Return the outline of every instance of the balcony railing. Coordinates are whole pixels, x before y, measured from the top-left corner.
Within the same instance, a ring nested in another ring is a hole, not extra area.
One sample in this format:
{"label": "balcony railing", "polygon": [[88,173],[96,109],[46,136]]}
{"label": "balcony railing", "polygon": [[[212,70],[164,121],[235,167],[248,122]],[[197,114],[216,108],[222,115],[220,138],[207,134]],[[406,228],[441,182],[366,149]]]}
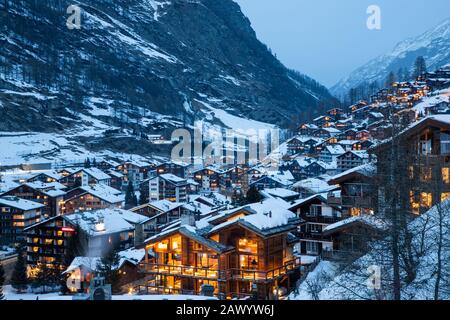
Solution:
{"label": "balcony railing", "polygon": [[143,262],[139,264],[139,266],[141,271],[148,273],[162,274],[184,276],[201,278],[212,279],[218,279],[219,273],[220,273],[222,277],[223,272],[216,269],[204,268],[192,266],[174,265],[147,263]]}
{"label": "balcony railing", "polygon": [[141,262],[139,265],[141,272],[156,274],[162,274],[187,277],[216,280],[224,280],[224,281],[232,279],[237,280],[260,281],[267,281],[292,272],[298,267],[300,266],[300,259],[296,259],[286,262],[283,266],[267,271],[251,270],[232,268],[224,270],[220,270],[207,268],[203,268],[192,266],[181,266]]}

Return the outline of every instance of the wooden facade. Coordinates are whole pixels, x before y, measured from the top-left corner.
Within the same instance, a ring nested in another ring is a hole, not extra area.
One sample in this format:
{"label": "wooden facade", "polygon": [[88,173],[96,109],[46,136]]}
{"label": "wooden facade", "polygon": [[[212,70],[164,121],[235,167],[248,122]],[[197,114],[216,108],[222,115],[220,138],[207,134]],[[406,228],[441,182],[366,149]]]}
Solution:
{"label": "wooden facade", "polygon": [[203,284],[214,286],[214,294],[220,298],[251,297],[261,299],[276,299],[278,288],[283,287],[288,291],[295,283],[292,278],[298,273],[299,259],[295,259],[293,255],[293,243],[289,242],[288,232],[284,231],[266,236],[238,222],[204,236],[186,227],[182,227],[174,231],[151,238],[145,245],[146,251],[151,249],[155,255],[155,263],[145,262],[140,265],[143,272],[154,275],[145,288],[146,292],[153,293],[182,294],[200,294]]}

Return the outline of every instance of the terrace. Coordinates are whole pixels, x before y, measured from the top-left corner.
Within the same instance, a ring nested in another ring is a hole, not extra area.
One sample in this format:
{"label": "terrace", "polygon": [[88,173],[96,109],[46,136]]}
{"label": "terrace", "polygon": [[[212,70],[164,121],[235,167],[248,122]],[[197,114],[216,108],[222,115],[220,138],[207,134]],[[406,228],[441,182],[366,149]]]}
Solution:
{"label": "terrace", "polygon": [[274,269],[266,271],[239,269],[233,268],[222,270],[208,268],[204,268],[192,266],[176,265],[172,265],[142,262],[139,265],[141,272],[152,274],[158,274],[178,276],[210,280],[220,280],[224,281],[234,279],[232,280],[255,281],[269,281],[294,271],[298,267],[300,266],[300,258],[285,262],[284,265]]}

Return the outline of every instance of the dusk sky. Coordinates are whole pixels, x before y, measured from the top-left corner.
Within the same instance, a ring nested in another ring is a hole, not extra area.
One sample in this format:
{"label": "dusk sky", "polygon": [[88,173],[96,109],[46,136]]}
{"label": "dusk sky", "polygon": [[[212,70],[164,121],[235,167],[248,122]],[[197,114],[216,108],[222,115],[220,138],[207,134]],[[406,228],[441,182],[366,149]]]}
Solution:
{"label": "dusk sky", "polygon": [[[398,42],[410,37],[417,36],[431,28],[450,16],[448,0],[430,0],[426,1],[410,0],[313,0],[234,0],[240,4],[244,13],[250,20],[260,40],[268,45],[281,61],[287,66],[298,70],[309,75],[327,86],[332,86],[341,78],[373,58],[390,51]],[[369,30],[366,26],[368,15],[366,11],[369,5],[378,5],[381,9],[382,30]]]}

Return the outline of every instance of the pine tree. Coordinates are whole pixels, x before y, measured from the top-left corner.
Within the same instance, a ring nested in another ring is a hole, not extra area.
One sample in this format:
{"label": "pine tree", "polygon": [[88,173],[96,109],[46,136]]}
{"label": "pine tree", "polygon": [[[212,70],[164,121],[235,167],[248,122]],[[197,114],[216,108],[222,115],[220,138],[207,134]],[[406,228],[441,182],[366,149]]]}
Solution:
{"label": "pine tree", "polygon": [[251,186],[247,192],[246,197],[246,202],[249,203],[256,203],[261,201],[262,199],[262,197],[259,192],[255,186]]}
{"label": "pine tree", "polygon": [[137,198],[135,194],[133,184],[131,180],[128,185],[125,197],[125,205],[126,209],[131,208],[137,206]]}
{"label": "pine tree", "polygon": [[11,279],[11,283],[13,288],[17,290],[18,293],[21,293],[27,289],[28,287],[29,280],[27,276],[26,263],[24,256],[24,253],[22,249],[19,249],[18,256],[13,272]]}
{"label": "pine tree", "polygon": [[120,256],[116,250],[112,249],[102,258],[97,266],[97,271],[99,275],[105,278],[105,283],[111,284],[112,290],[113,293],[117,293],[120,291],[119,280],[119,270]]}
{"label": "pine tree", "polygon": [[147,200],[143,193],[141,192],[139,196],[139,205],[143,205],[147,203]]}
{"label": "pine tree", "polygon": [[46,287],[50,285],[51,271],[49,267],[45,264],[41,264],[38,266],[38,270],[35,274],[34,277],[31,282],[31,286],[34,288],[40,288],[42,289],[41,293],[46,293]]}
{"label": "pine tree", "polygon": [[97,163],[96,158],[93,158],[92,164],[92,168],[93,166],[94,168],[97,167]]}
{"label": "pine tree", "polygon": [[3,287],[5,280],[5,274],[3,266],[0,261],[0,300],[5,300],[5,297],[3,293]]}
{"label": "pine tree", "polygon": [[85,161],[84,166],[86,168],[90,168],[91,167],[91,163],[89,158],[88,157]]}
{"label": "pine tree", "polygon": [[421,76],[427,72],[427,69],[426,62],[423,56],[418,56],[414,64],[414,72],[413,74],[415,78]]}

